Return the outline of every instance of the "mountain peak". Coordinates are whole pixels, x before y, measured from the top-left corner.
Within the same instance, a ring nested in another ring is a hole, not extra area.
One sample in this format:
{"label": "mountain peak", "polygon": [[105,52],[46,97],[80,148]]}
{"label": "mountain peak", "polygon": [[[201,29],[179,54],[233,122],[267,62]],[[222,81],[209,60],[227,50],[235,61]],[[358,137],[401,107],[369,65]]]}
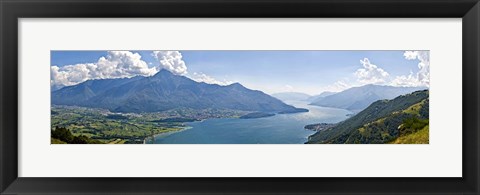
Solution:
{"label": "mountain peak", "polygon": [[354,88],[365,88],[363,89],[374,88],[387,87],[389,87],[385,85],[371,84],[365,84],[367,85],[358,86]]}
{"label": "mountain peak", "polygon": [[245,87],[243,85],[237,82],[233,83],[227,86],[236,87]]}
{"label": "mountain peak", "polygon": [[173,75],[173,73],[165,69],[162,69],[159,71],[154,75],[153,74],[154,77],[164,75]]}

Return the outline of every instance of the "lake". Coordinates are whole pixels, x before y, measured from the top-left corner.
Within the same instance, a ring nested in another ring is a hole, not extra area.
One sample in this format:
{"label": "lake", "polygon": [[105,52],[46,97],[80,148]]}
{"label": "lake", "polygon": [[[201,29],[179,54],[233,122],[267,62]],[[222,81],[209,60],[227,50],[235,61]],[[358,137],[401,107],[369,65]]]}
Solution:
{"label": "lake", "polygon": [[347,114],[351,114],[352,112],[342,109],[331,108],[308,105],[308,102],[296,101],[286,101],[286,103],[296,107],[309,109],[309,112],[288,114],[278,114],[271,117],[251,119],[234,119],[230,118],[214,119],[185,123],[189,127],[184,130],[176,132],[157,135],[154,141],[155,144],[302,144],[306,142],[308,137],[316,132],[304,129],[305,125],[316,123],[334,123],[339,122],[348,118]]}

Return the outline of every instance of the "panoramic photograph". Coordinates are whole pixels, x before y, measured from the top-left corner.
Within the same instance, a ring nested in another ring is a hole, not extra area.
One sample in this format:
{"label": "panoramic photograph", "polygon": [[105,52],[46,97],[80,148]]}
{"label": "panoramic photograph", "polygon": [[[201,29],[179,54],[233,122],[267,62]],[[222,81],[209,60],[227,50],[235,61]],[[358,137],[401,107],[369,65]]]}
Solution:
{"label": "panoramic photograph", "polygon": [[67,51],[51,51],[50,79],[51,109],[51,144],[429,144],[429,107],[430,53],[425,50],[218,50],[184,50],[176,51],[154,50],[128,50],[113,51],[95,50]]}

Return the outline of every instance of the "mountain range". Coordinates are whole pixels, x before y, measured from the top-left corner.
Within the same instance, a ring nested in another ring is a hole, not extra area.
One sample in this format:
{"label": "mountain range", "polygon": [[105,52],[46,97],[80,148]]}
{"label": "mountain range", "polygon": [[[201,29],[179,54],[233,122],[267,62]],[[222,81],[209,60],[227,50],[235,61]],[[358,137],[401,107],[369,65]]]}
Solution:
{"label": "mountain range", "polygon": [[207,108],[222,109],[275,113],[285,113],[304,112],[308,110],[291,106],[258,90],[251,90],[238,83],[225,86],[194,81],[184,76],[175,75],[166,70],[162,70],[150,77],[145,77],[139,76],[130,78],[112,79],[90,80],[84,82],[73,86],[68,86],[52,92],[51,97],[52,104],[59,105],[68,105],[101,108],[107,109],[113,112],[155,112],[168,110],[176,108],[207,109]]}
{"label": "mountain range", "polygon": [[315,105],[319,106],[340,108],[349,110],[354,111],[360,111],[366,108],[371,104],[377,100],[392,99],[398,96],[414,92],[415,91],[427,89],[424,87],[403,87],[385,86],[369,84],[370,85],[366,85],[358,87],[353,87],[338,93],[317,98],[311,102],[311,105]]}
{"label": "mountain range", "polygon": [[310,102],[315,102],[319,101],[324,98],[331,95],[336,94],[336,92],[325,91],[318,95],[311,96],[306,100]]}

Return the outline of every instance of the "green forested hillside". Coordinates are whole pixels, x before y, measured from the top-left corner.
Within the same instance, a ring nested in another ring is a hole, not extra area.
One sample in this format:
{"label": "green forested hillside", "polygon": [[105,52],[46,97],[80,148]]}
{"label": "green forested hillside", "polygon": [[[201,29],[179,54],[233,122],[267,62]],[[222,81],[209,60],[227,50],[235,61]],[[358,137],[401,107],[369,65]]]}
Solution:
{"label": "green forested hillside", "polygon": [[366,144],[396,143],[428,143],[429,105],[429,94],[428,90],[423,90],[400,96],[392,100],[381,100],[373,103],[368,107],[356,115],[340,123],[336,126],[327,130],[318,132],[310,137],[308,143],[354,144],[359,143]]}
{"label": "green forested hillside", "polygon": [[52,129],[51,134],[51,144],[102,144],[102,142],[97,140],[94,140],[88,137],[83,135],[77,136],[73,135],[70,130],[62,127],[57,127],[54,129]]}

